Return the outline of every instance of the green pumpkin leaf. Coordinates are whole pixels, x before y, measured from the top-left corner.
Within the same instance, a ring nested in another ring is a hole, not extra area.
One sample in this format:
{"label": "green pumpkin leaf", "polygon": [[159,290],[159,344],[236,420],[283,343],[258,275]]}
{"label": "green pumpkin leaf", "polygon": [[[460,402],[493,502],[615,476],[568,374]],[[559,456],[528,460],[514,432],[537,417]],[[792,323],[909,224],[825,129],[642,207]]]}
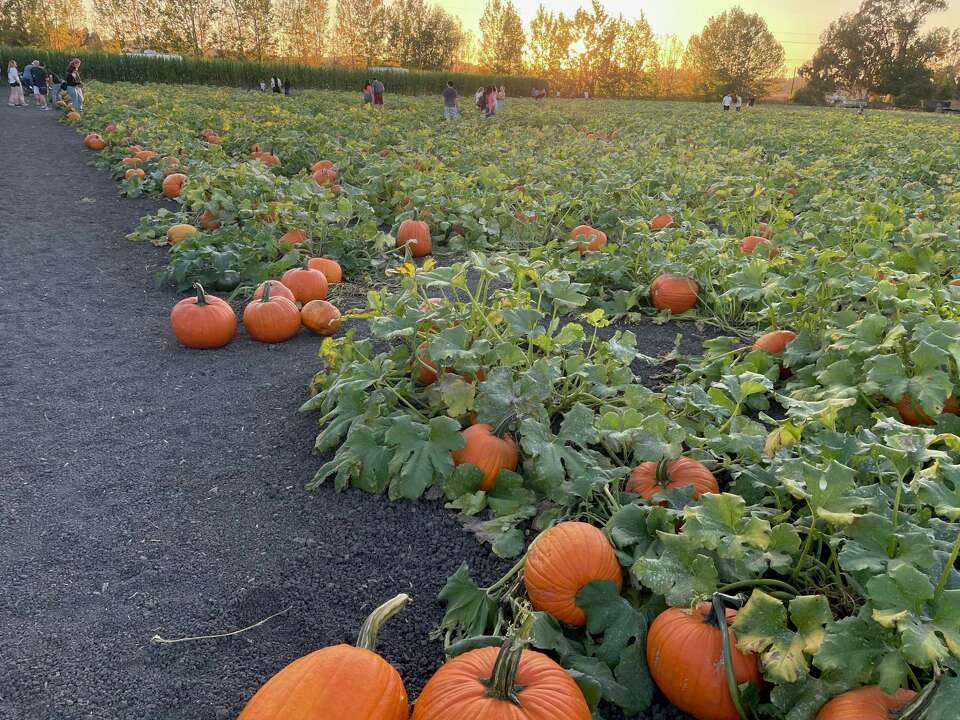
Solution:
{"label": "green pumpkin leaf", "polygon": [[414,422],[409,416],[402,416],[394,420],[385,437],[386,442],[394,448],[389,468],[392,478],[389,485],[389,496],[392,501],[400,498],[417,499],[437,479],[445,478],[454,468],[451,452],[464,446],[458,422],[449,417],[434,417],[426,424]]}
{"label": "green pumpkin leaf", "polygon": [[469,566],[464,562],[454,574],[450,576],[438,595],[438,599],[447,606],[439,627],[442,631],[451,630],[458,637],[468,637],[485,634],[492,625],[497,613],[497,603],[484,589],[477,586],[470,576]]}
{"label": "green pumpkin leaf", "polygon": [[718,573],[712,559],[702,552],[697,543],[683,536],[660,532],[658,536],[663,546],[663,552],[656,558],[642,557],[635,562],[631,570],[640,582],[646,587],[665,598],[668,605],[673,606],[689,605],[695,598],[712,594],[718,588]]}

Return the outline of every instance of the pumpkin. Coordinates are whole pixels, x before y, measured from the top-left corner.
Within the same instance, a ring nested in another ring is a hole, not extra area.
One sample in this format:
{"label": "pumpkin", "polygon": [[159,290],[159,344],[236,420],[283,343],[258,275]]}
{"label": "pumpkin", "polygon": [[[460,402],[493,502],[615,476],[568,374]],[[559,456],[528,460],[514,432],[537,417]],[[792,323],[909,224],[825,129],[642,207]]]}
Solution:
{"label": "pumpkin", "polygon": [[899,689],[890,695],[876,686],[868,686],[855,689],[838,695],[825,704],[816,715],[816,720],[892,720],[892,712],[905,708],[917,694],[909,689]]}
{"label": "pumpkin", "polygon": [[281,164],[280,158],[275,154],[264,152],[255,152],[251,154],[251,159],[258,160],[269,166],[277,166]]}
{"label": "pumpkin", "polygon": [[295,297],[291,290],[282,283],[275,280],[267,280],[257,286],[252,297],[253,300],[259,300],[262,296],[268,284],[270,287],[270,295],[273,297],[284,297],[295,302]]}
{"label": "pumpkin", "polygon": [[483,647],[456,656],[440,667],[423,688],[414,708],[413,720],[457,720],[461,718],[475,720],[590,720],[591,713],[580,689],[567,671],[546,655],[524,648],[525,640],[520,637],[507,638],[501,648]]}
{"label": "pumpkin", "polygon": [[292,300],[281,295],[271,296],[272,283],[265,283],[261,297],[250,302],[245,308],[243,314],[243,323],[249,335],[258,341],[268,343],[284,342],[295,336],[299,331],[301,325],[300,312]]}
{"label": "pumpkin", "polygon": [[171,174],[178,173],[181,167],[181,162],[177,157],[171,156],[166,156],[161,159],[160,163],[165,175],[169,176]]}
{"label": "pumpkin", "polygon": [[414,377],[417,383],[423,385],[429,385],[436,381],[437,377],[437,366],[429,357],[427,353],[428,344],[425,340],[417,348],[414,358]]}
{"label": "pumpkin", "polygon": [[311,166],[311,171],[315,173],[320,170],[329,169],[333,169],[334,165],[332,161],[324,159],[316,162]]}
{"label": "pumpkin", "polygon": [[329,168],[322,168],[312,173],[312,177],[315,182],[320,185],[332,185],[337,181],[338,177],[336,170]]}
{"label": "pumpkin", "polygon": [[588,242],[578,242],[577,249],[581,254],[588,251],[596,251],[607,243],[607,237],[605,233],[586,225],[580,225],[573,229],[570,234],[570,240],[576,240],[580,238],[590,241]]}
{"label": "pumpkin", "polygon": [[[788,330],[781,330],[767,333],[757,338],[752,347],[753,350],[761,350],[773,355],[782,354],[785,350],[787,345],[796,338],[796,334]],[[780,379],[786,379],[792,375],[791,370],[781,364],[780,367]]]}
{"label": "pumpkin", "polygon": [[655,495],[663,490],[693,486],[693,500],[705,493],[720,493],[719,485],[713,473],[704,465],[693,458],[682,457],[672,461],[647,462],[642,463],[632,471],[627,481],[626,490],[639,495],[649,502]]}
{"label": "pumpkin", "polygon": [[205,141],[210,144],[214,144],[219,145],[221,142],[220,136],[212,132],[204,136]]}
{"label": "pumpkin", "polygon": [[128,168],[124,174],[124,179],[128,179],[131,177],[135,176],[143,180],[145,177],[145,171],[141,168]]}
{"label": "pumpkin", "polygon": [[103,132],[107,134],[109,134],[117,131],[117,127],[115,123],[110,123],[105,127]]}
{"label": "pumpkin", "polygon": [[331,186],[330,187],[330,192],[334,194],[338,194],[342,192],[342,186],[339,184],[335,184]]}
{"label": "pumpkin", "polygon": [[953,279],[947,284],[950,286],[960,286],[960,279]]}
{"label": "pumpkin", "polygon": [[[926,425],[933,425],[935,421],[925,413],[918,402],[904,393],[896,404],[896,408],[904,424],[913,426]],[[940,414],[955,414],[960,413],[960,404],[952,395],[946,399]]]}
{"label": "pumpkin", "polygon": [[[722,637],[715,610],[710,603],[699,603],[691,610],[671,607],[656,617],[648,630],[646,654],[649,670],[656,684],[671,703],[698,720],[740,720],[730,694],[722,654]],[[762,681],[756,657],[739,651],[736,647],[735,634],[730,630],[731,661],[737,684],[752,682],[761,685]],[[736,616],[736,610],[726,609],[722,622],[729,625]]]}
{"label": "pumpkin", "polygon": [[322,257],[316,257],[308,259],[308,267],[322,272],[325,276],[329,284],[335,284],[341,282],[342,278],[342,270],[340,265],[334,260]]}
{"label": "pumpkin", "polygon": [[137,157],[126,157],[121,159],[121,164],[126,166],[137,165],[141,162]]}
{"label": "pumpkin", "polygon": [[454,465],[469,464],[476,466],[483,474],[483,479],[480,485],[480,490],[489,491],[494,487],[497,476],[501,470],[515,471],[518,465],[519,457],[517,444],[510,434],[501,434],[499,426],[496,430],[487,424],[474,424],[461,432],[465,446],[452,452]]}
{"label": "pumpkin", "polygon": [[426,222],[408,219],[400,224],[397,234],[396,243],[397,248],[409,247],[413,257],[421,257],[431,253],[432,243],[430,229]]}
{"label": "pumpkin", "polygon": [[218,216],[213,213],[209,210],[204,210],[200,218],[200,227],[204,230],[214,230],[220,228],[221,224],[219,221]]}
{"label": "pumpkin", "polygon": [[176,199],[180,194],[183,183],[187,177],[184,173],[172,173],[163,180],[162,187],[162,191],[164,196],[170,199]]}
{"label": "pumpkin", "polygon": [[375,652],[377,636],[380,628],[409,602],[409,596],[401,594],[375,609],[362,626],[356,645],[341,644],[320,649],[294,661],[279,671],[262,686],[242,710],[237,720],[323,720],[329,718],[349,718],[353,720],[405,720],[409,719],[408,698],[403,681],[396,669]]}
{"label": "pumpkin", "polygon": [[388,148],[383,148],[377,153],[382,157],[387,157],[391,154],[391,150]]}
{"label": "pumpkin", "polygon": [[191,225],[182,223],[180,224],[176,224],[168,228],[166,235],[168,243],[172,246],[181,242],[189,236],[198,232],[197,228]]}
{"label": "pumpkin", "polygon": [[317,334],[323,336],[332,336],[342,323],[340,312],[335,306],[325,300],[312,300],[304,305],[300,311],[301,323]]}
{"label": "pumpkin", "polygon": [[527,593],[534,608],[548,613],[556,619],[574,626],[583,626],[586,621],[585,613],[576,604],[575,599],[579,590],[592,581],[609,580],[620,589],[622,585],[621,568],[611,545],[601,530],[587,523],[576,521],[567,521],[555,525],[539,535],[529,548],[524,568],[524,577]]}
{"label": "pumpkin", "polygon": [[152,150],[140,150],[133,155],[139,160],[144,162],[149,161],[157,157],[158,153]]}
{"label": "pumpkin", "polygon": [[675,222],[671,214],[662,213],[653,217],[650,221],[650,228],[654,231],[658,231],[672,226]]}
{"label": "pumpkin", "polygon": [[766,222],[760,222],[758,225],[758,234],[765,239],[772,240],[773,236],[773,229],[771,225]]}
{"label": "pumpkin", "polygon": [[520,222],[525,224],[529,224],[535,222],[538,217],[536,213],[529,213],[519,210],[515,212],[514,217]]}
{"label": "pumpkin", "polygon": [[651,299],[655,307],[662,310],[667,309],[676,314],[685,312],[696,306],[699,287],[693,279],[679,274],[667,273],[659,276],[651,283],[650,290]]}
{"label": "pumpkin", "polygon": [[66,116],[67,120],[71,122],[75,122],[80,120],[80,113],[75,111],[70,111]]}
{"label": "pumpkin", "polygon": [[313,300],[324,300],[328,293],[328,284],[323,272],[305,267],[297,267],[286,271],[280,281],[292,291],[297,302],[305,304]]}
{"label": "pumpkin", "polygon": [[251,145],[251,150],[250,148],[251,155],[253,155],[257,153],[264,152],[262,147],[259,143],[255,143]]}
{"label": "pumpkin", "polygon": [[236,317],[230,305],[218,297],[207,294],[199,283],[194,283],[196,296],[181,300],[171,309],[170,322],[174,334],[180,343],[189,348],[200,349],[218,348],[227,344],[234,336],[236,329]]}
{"label": "pumpkin", "polygon": [[739,248],[744,255],[750,256],[756,248],[762,245],[768,249],[769,257],[773,258],[780,255],[780,251],[774,247],[771,241],[765,237],[754,235],[744,237]]}
{"label": "pumpkin", "polygon": [[88,133],[84,139],[84,143],[87,148],[94,151],[101,151],[106,147],[106,143],[102,137],[102,136],[96,133]]}
{"label": "pumpkin", "polygon": [[280,242],[292,245],[298,245],[308,240],[309,238],[306,232],[302,229],[290,229],[280,238]]}

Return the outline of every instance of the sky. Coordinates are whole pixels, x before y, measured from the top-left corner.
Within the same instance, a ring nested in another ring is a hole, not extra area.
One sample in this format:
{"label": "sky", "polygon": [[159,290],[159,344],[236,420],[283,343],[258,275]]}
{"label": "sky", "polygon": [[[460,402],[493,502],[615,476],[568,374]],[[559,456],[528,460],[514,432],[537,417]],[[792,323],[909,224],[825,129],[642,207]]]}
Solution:
{"label": "sky", "polygon": [[[607,12],[613,15],[621,14],[628,19],[637,18],[642,10],[656,35],[674,34],[684,40],[700,31],[709,17],[738,4],[746,11],[760,14],[785,49],[787,72],[792,73],[795,68],[808,60],[816,50],[820,34],[830,22],[844,13],[856,11],[862,0],[601,0]],[[550,11],[572,14],[578,6],[589,6],[589,0],[513,0],[526,25],[534,15],[538,6],[542,4]],[[433,0],[438,4],[459,17],[465,28],[476,31],[486,0]],[[929,24],[933,27],[942,25],[954,28],[960,27],[960,0],[950,0],[946,11],[932,15]]]}

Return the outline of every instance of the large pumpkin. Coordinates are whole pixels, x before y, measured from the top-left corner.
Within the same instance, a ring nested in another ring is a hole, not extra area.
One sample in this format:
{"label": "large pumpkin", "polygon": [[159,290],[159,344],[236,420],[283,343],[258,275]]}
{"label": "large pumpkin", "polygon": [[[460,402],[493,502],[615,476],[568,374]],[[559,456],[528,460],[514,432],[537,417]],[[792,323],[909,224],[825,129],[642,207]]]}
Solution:
{"label": "large pumpkin", "polygon": [[342,269],[338,262],[331,259],[322,257],[315,257],[308,260],[308,267],[323,272],[329,284],[335,284],[341,282],[342,278]]}
{"label": "large pumpkin", "polygon": [[773,258],[780,255],[780,251],[774,247],[771,241],[765,237],[754,235],[744,237],[739,248],[744,255],[750,256],[756,248],[762,245],[768,249],[769,257]]}
{"label": "large pumpkin", "polygon": [[484,476],[480,486],[481,490],[488,491],[493,488],[498,474],[502,470],[516,471],[519,459],[517,444],[510,434],[497,434],[489,424],[474,424],[462,431],[465,447],[452,451],[454,465],[471,464],[480,469]]}
{"label": "large pumpkin", "polygon": [[102,137],[102,136],[96,133],[88,133],[84,139],[84,143],[87,148],[94,151],[101,151],[106,147],[106,143]]}
{"label": "large pumpkin", "polygon": [[658,231],[672,226],[675,222],[671,214],[662,213],[653,217],[650,221],[650,228],[654,231]]}
{"label": "large pumpkin", "polygon": [[218,297],[207,294],[199,283],[194,283],[196,296],[179,301],[171,310],[170,323],[175,336],[184,346],[196,349],[209,349],[223,347],[233,338],[236,330],[236,317],[230,305]]}
{"label": "large pumpkin", "polygon": [[400,224],[397,234],[396,243],[397,248],[409,247],[413,257],[421,257],[431,253],[432,243],[430,229],[426,222],[408,219]]}
{"label": "large pumpkin", "polygon": [[[934,424],[934,420],[926,414],[918,402],[909,396],[904,394],[897,403],[896,407],[903,423],[913,426],[925,425],[929,426]],[[960,413],[960,404],[952,395],[946,399],[940,414],[955,414]]]}
{"label": "large pumpkin", "polygon": [[199,232],[193,225],[185,224],[176,224],[168,228],[166,235],[168,243],[172,246]]}
{"label": "large pumpkin", "polygon": [[341,324],[341,314],[335,306],[325,300],[312,300],[304,305],[300,312],[302,324],[317,334],[323,336],[330,336],[334,334]]}
{"label": "large pumpkin", "polygon": [[305,304],[313,300],[325,300],[328,293],[328,284],[325,276],[322,272],[305,267],[287,269],[280,281],[292,291],[297,302]]}
{"label": "large pumpkin", "polygon": [[605,233],[599,230],[586,225],[580,225],[573,229],[570,234],[570,240],[586,240],[587,242],[578,242],[577,248],[580,253],[597,250],[607,243],[607,237]]}
{"label": "large pumpkin", "polygon": [[892,713],[905,707],[917,694],[909,689],[899,689],[890,695],[876,686],[868,686],[855,689],[838,695],[825,704],[816,715],[816,720],[892,720]]}
{"label": "large pumpkin", "polygon": [[649,502],[660,491],[693,486],[693,500],[705,493],[719,493],[720,489],[715,476],[705,465],[694,459],[685,456],[672,461],[648,462],[642,463],[631,472],[626,485],[626,491],[638,494]]}
{"label": "large pumpkin", "polygon": [[288,297],[270,295],[273,283],[264,284],[261,298],[252,301],[245,308],[243,314],[243,323],[249,335],[257,341],[268,343],[286,342],[299,332],[301,326],[300,311]]}
{"label": "large pumpkin", "polygon": [[175,199],[180,195],[183,183],[187,177],[184,173],[171,173],[164,178],[162,185],[162,191],[163,195],[170,199]]}
{"label": "large pumpkin", "polygon": [[[670,608],[657,616],[648,631],[646,652],[649,670],[656,684],[671,703],[698,720],[740,720],[729,691],[722,653],[721,631],[711,603],[701,603],[692,609]],[[755,655],[741,653],[737,648],[734,633],[730,629],[731,660],[737,684],[751,682],[763,684]],[[722,621],[729,625],[736,616],[736,611],[728,609]]]}
{"label": "large pumpkin", "polygon": [[311,166],[311,171],[315,173],[320,170],[329,169],[335,168],[333,162],[327,159],[323,159],[316,162]]}
{"label": "large pumpkin", "polygon": [[524,577],[527,593],[535,609],[545,611],[558,620],[576,626],[582,626],[586,621],[585,613],[575,604],[576,596],[580,589],[592,581],[607,580],[615,583],[618,589],[622,586],[621,568],[611,545],[601,530],[587,523],[575,521],[566,521],[553,526],[539,535],[528,551],[524,567]]}
{"label": "large pumpkin", "polygon": [[679,274],[667,273],[659,276],[651,283],[650,290],[651,299],[655,307],[662,310],[666,309],[675,314],[686,312],[696,306],[699,288],[697,284],[693,279]]}
{"label": "large pumpkin", "polygon": [[590,720],[591,713],[579,688],[568,672],[546,655],[523,648],[523,642],[515,638],[507,640],[501,648],[489,647],[476,649],[454,657],[439,668],[423,688],[414,708],[413,720]]}
{"label": "large pumpkin", "polygon": [[409,718],[408,698],[401,675],[390,664],[375,652],[377,635],[381,626],[409,602],[408,595],[399,595],[376,609],[365,622],[355,646],[340,644],[315,651],[294,661],[279,671],[262,686],[242,710],[237,720],[324,720],[338,718],[353,720],[405,720]]}

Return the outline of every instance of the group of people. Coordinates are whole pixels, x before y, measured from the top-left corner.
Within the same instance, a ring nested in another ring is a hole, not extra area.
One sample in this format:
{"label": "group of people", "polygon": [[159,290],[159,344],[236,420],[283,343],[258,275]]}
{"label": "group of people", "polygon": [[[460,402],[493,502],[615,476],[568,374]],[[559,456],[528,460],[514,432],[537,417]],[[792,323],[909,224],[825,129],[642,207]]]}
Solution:
{"label": "group of people", "polygon": [[367,79],[361,90],[363,104],[366,105],[372,104],[373,108],[378,110],[382,110],[384,106],[384,101],[385,85],[380,79]]}
{"label": "group of people", "polygon": [[[270,80],[271,91],[276,94],[282,93],[286,96],[290,96],[291,92],[291,83],[289,79],[282,79],[278,76],[273,76]],[[259,85],[261,92],[266,92],[267,88],[267,81],[260,81]]]}
{"label": "group of people", "polygon": [[[729,111],[733,106],[736,112],[741,112],[743,105],[743,99],[739,94],[733,95],[728,92],[723,97],[722,101],[723,111]],[[756,98],[752,95],[748,100],[748,106],[753,107],[756,102]]]}
{"label": "group of people", "polygon": [[474,97],[476,106],[481,116],[485,118],[491,117],[497,112],[501,111],[504,105],[506,94],[504,86],[497,87],[492,85],[478,88]]}
{"label": "group of people", "polygon": [[25,93],[32,94],[35,106],[43,110],[49,110],[48,94],[53,102],[63,90],[67,92],[74,109],[81,113],[83,106],[83,92],[79,69],[82,60],[74,57],[69,64],[64,79],[60,78],[56,73],[50,72],[42,61],[36,60],[24,67],[21,75],[16,60],[10,60],[8,64],[8,74],[9,94],[8,105],[15,107],[27,107]]}

